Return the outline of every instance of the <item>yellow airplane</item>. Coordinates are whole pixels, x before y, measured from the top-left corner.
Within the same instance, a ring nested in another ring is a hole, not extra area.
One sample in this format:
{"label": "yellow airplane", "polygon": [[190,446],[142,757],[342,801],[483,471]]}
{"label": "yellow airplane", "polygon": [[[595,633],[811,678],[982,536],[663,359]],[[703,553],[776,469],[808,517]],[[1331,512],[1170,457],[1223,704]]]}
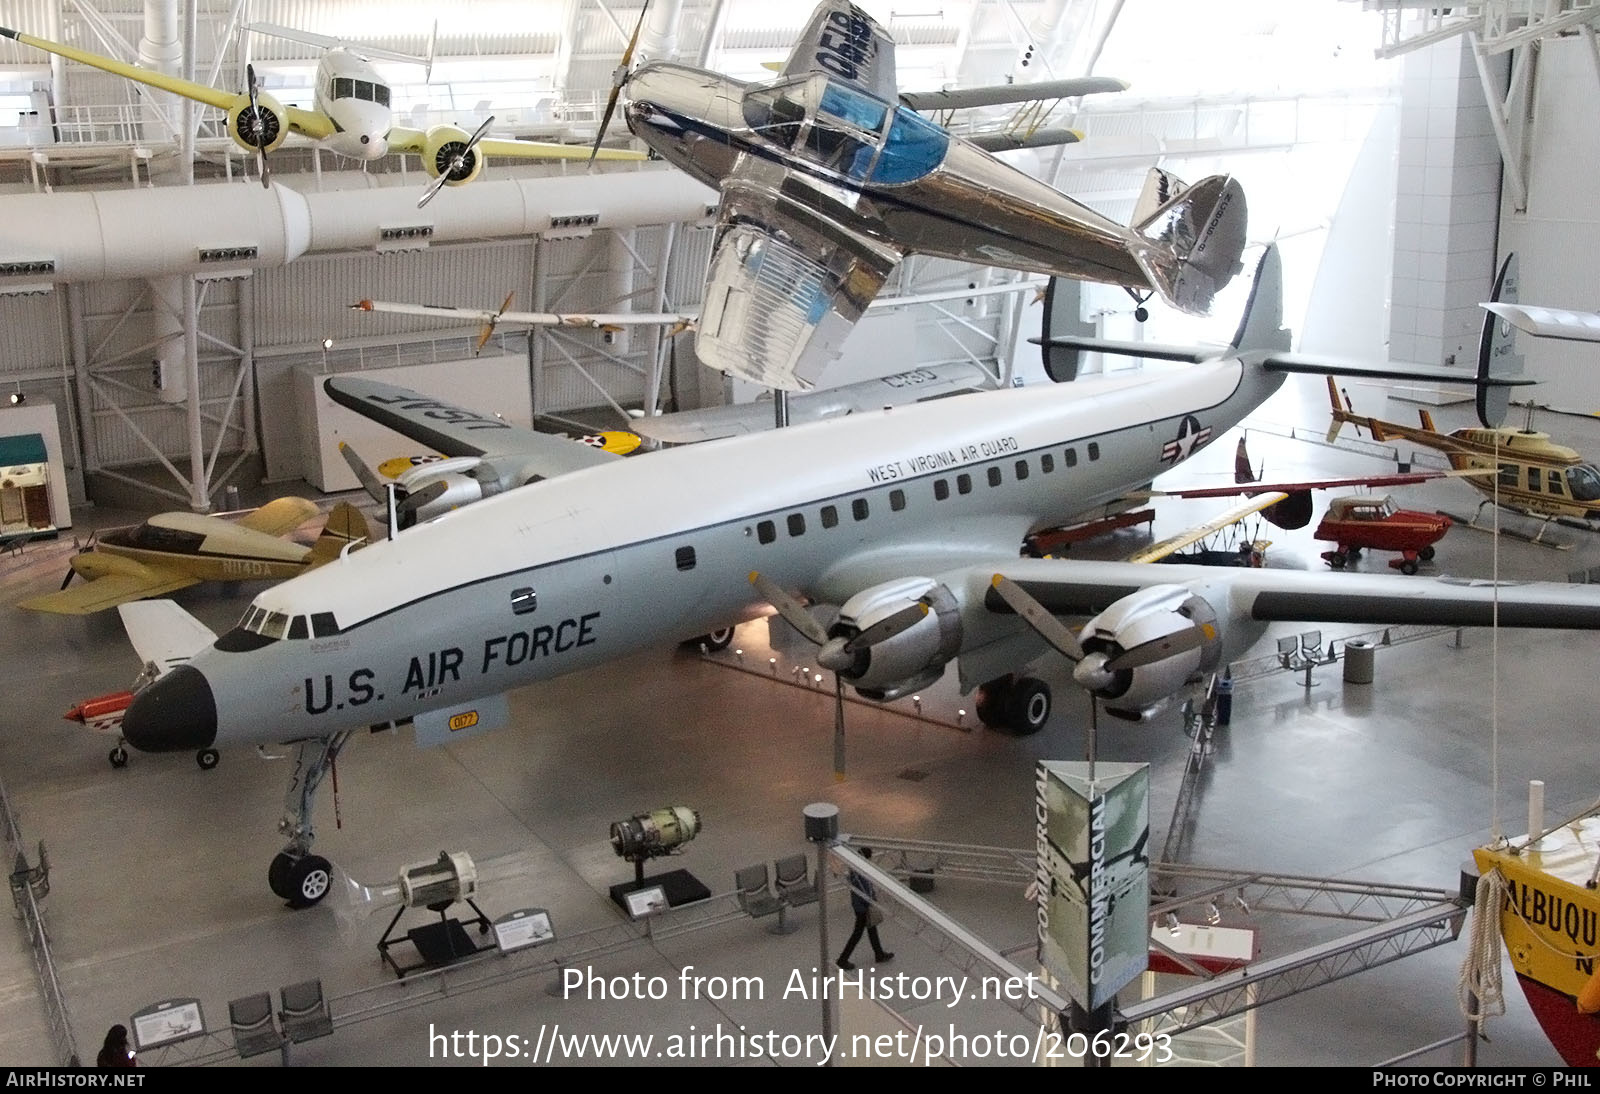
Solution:
{"label": "yellow airplane", "polygon": [[[74,556],[61,590],[21,602],[20,607],[36,611],[74,615],[91,614],[133,601],[162,595],[204,581],[272,580],[289,578],[340,556],[345,549],[371,542],[367,519],[353,506],[343,502],[332,511],[319,538],[309,547],[282,538],[319,514],[318,506],[305,498],[279,498],[235,521],[189,512],[167,512],[154,515],[140,525],[110,531]],[[87,578],[86,584],[68,588],[74,574]]]}
{"label": "yellow airplane", "polygon": [[[0,35],[33,47],[227,112],[227,133],[240,146],[259,155],[264,186],[269,180],[265,155],[277,149],[291,131],[307,137],[337,154],[361,160],[374,160],[391,153],[418,154],[425,170],[434,181],[418,205],[426,204],[443,185],[460,186],[480,175],[485,157],[590,159],[591,149],[577,145],[483,138],[491,117],[473,135],[453,125],[438,125],[423,131],[393,125],[390,86],[363,54],[344,46],[327,49],[317,65],[314,110],[286,107],[258,88],[253,66],[247,66],[248,86],[244,92],[223,91],[0,26]],[[634,151],[609,149],[597,152],[600,159],[642,160],[648,157]]]}

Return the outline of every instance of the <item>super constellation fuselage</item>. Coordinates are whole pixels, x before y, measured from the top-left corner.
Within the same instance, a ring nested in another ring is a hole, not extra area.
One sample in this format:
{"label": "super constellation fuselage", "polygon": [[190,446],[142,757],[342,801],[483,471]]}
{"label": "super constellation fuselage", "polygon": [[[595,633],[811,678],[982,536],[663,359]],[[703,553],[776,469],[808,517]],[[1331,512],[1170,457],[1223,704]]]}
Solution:
{"label": "super constellation fuselage", "polygon": [[[130,744],[156,751],[311,738],[443,710],[726,624],[755,610],[759,600],[746,579],[753,569],[824,602],[840,603],[874,584],[1012,559],[1030,528],[1060,521],[1148,482],[1248,414],[1281,383],[1281,377],[1227,358],[1188,368],[986,393],[691,446],[584,470],[502,494],[441,517],[258,595],[239,627],[136,697],[123,728]],[[964,651],[1019,632],[1019,621],[983,610],[981,588],[963,596]]]}

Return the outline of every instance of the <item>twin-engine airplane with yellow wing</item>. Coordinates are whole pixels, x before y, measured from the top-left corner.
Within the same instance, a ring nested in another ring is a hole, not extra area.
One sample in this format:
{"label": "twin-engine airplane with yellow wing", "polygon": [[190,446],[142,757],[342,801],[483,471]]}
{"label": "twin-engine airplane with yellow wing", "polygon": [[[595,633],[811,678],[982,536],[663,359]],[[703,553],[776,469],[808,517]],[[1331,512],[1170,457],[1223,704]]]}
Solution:
{"label": "twin-engine airplane with yellow wing", "polygon": [[[1379,575],[1020,559],[1024,536],[1139,490],[1253,412],[1280,387],[1285,372],[1313,368],[1303,357],[1287,361],[1276,250],[1269,247],[1258,271],[1250,312],[1230,348],[1191,352],[1191,368],[1145,370],[947,398],[602,462],[472,503],[258,595],[236,627],[136,695],[122,723],[129,745],[151,752],[298,741],[300,761],[281,829],[289,840],[268,871],[270,887],[293,906],[315,903],[327,892],[331,863],[313,853],[312,797],[346,742],[370,729],[411,727],[420,746],[450,742],[512,722],[509,691],[778,609],[819,647],[816,660],[869,700],[893,700],[958,669],[963,693],[983,686],[989,707],[1020,733],[1040,730],[1050,718],[1051,688],[1019,671],[1053,647],[1076,663],[1073,679],[1111,709],[1137,715],[1215,673],[1278,621],[1430,623],[1600,629],[1600,587],[1462,582]],[[801,604],[838,606],[825,623]],[[1058,618],[1088,620],[1078,638]],[[1459,372],[1411,370],[1434,381]]]}
{"label": "twin-engine airplane with yellow wing", "polygon": [[[60,591],[20,602],[19,607],[54,614],[87,615],[137,600],[163,595],[205,581],[277,580],[291,577],[339,557],[348,548],[371,542],[367,519],[350,504],[340,504],[331,513],[315,543],[310,547],[282,538],[317,516],[320,507],[305,498],[285,497],[271,502],[236,521],[190,512],[162,512],[135,526],[107,531],[74,556]],[[85,584],[68,587],[74,575],[87,579]]]}
{"label": "twin-engine airplane with yellow wing", "polygon": [[[263,185],[267,184],[266,155],[280,147],[291,131],[310,139],[338,155],[360,160],[375,160],[394,152],[419,155],[424,170],[434,181],[419,204],[426,204],[442,185],[459,186],[478,178],[487,157],[590,159],[588,147],[483,137],[491,118],[473,134],[453,125],[436,125],[425,131],[394,125],[390,86],[363,53],[344,45],[327,49],[319,60],[315,80],[315,109],[284,106],[257,86],[253,67],[248,69],[248,87],[242,92],[224,91],[0,26],[0,36],[226,112],[228,135],[240,146],[261,156]],[[639,160],[645,156],[628,150],[600,149],[597,158]]]}

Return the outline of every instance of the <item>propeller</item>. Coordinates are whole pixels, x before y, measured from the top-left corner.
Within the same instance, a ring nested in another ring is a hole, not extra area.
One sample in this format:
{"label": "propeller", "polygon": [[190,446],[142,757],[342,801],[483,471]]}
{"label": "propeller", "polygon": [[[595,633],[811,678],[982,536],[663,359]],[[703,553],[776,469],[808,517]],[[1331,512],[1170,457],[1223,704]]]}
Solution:
{"label": "propeller", "polygon": [[439,165],[439,172],[416,205],[420,210],[429,203],[445,185],[457,177],[458,173],[470,168],[474,149],[486,134],[494,119],[492,115],[484,120],[466,143],[451,155],[446,165]]}
{"label": "propeller", "polygon": [[808,640],[819,647],[818,664],[834,673],[834,770],[836,778],[842,779],[846,775],[843,673],[854,666],[857,653],[906,630],[928,614],[929,606],[921,600],[899,610],[852,636],[829,637],[827,632],[796,598],[759,572],[751,571],[749,581],[762,597],[776,609],[780,615]]}
{"label": "propeller", "polygon": [[268,131],[269,126],[259,104],[259,84],[252,64],[247,64],[247,93],[250,104],[250,131],[248,135],[251,142],[257,148],[263,188],[270,189],[270,170],[268,164],[266,148],[277,134]]}
{"label": "propeller", "polygon": [[[98,536],[98,529],[93,529],[84,543],[80,546],[75,538],[74,543],[76,550],[75,554],[80,555],[93,550]],[[77,572],[69,563],[69,567],[59,588],[64,591],[68,586]]]}
{"label": "propeller", "polygon": [[641,7],[640,15],[618,67],[613,72],[612,79],[613,85],[601,121],[588,163],[591,168],[606,134],[622,90],[627,81],[633,56],[648,10],[649,4],[647,0]]}
{"label": "propeller", "polygon": [[474,352],[474,356],[478,356],[494,332],[500,319],[508,309],[515,296],[514,290],[505,297],[500,309],[492,316],[486,320],[485,325],[477,341]]}
{"label": "propeller", "polygon": [[[447,492],[449,484],[439,479],[423,488],[395,495],[392,529],[406,528],[414,523],[418,512]],[[367,493],[376,501],[387,506],[391,490],[399,491],[396,484],[384,482],[347,443],[341,442],[338,449]]]}

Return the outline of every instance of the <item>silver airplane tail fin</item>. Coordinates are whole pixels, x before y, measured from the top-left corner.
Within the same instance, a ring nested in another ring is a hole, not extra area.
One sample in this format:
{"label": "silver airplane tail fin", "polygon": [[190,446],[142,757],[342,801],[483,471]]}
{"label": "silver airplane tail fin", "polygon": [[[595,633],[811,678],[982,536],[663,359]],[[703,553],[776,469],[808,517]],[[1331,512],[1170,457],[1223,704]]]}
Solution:
{"label": "silver airplane tail fin", "polygon": [[1132,228],[1140,241],[1134,248],[1134,257],[1159,294],[1171,305],[1190,314],[1207,314],[1217,293],[1240,271],[1247,226],[1247,205],[1242,186],[1230,176],[1210,176],[1188,187],[1169,173],[1153,167],[1136,207]]}

